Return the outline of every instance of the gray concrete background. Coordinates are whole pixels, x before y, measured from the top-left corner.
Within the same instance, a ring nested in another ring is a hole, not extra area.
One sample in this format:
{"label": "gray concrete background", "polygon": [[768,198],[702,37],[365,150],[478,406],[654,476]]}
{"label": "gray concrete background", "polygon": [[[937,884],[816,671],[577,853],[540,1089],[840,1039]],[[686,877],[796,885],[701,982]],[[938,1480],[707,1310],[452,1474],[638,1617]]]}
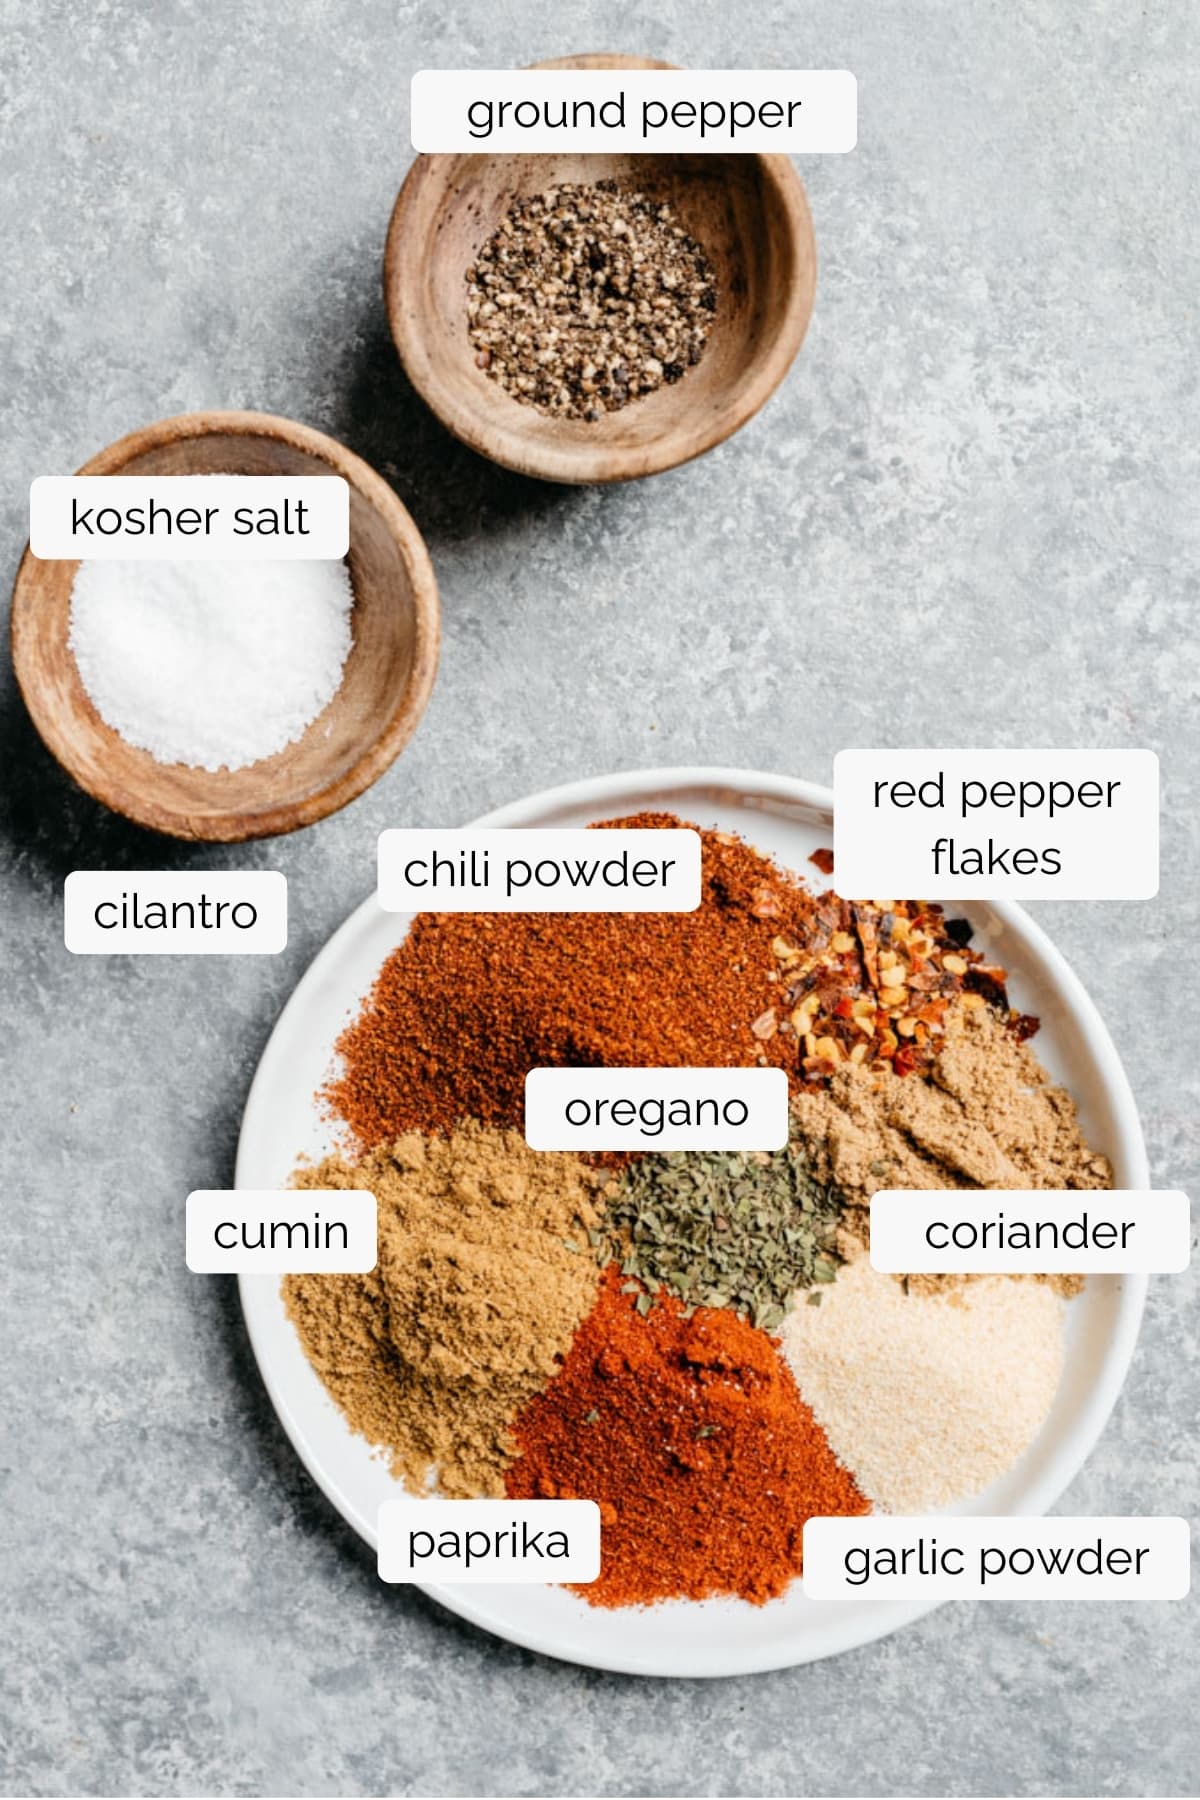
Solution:
{"label": "gray concrete background", "polygon": [[[314,831],[227,855],[171,846],[127,828],[72,789],[38,745],[5,672],[2,700],[5,1236],[0,1268],[2,1655],[0,1782],[13,1793],[1164,1794],[1195,1791],[1196,1605],[954,1607],[881,1644],[816,1667],[714,1684],[638,1682],[556,1665],[484,1637],[416,1597],[378,1586],[367,1554],[314,1490],[276,1424],[250,1358],[232,1284],[185,1273],[181,1205],[189,1188],[228,1183],[245,1090],[274,1018],[311,955],[370,886],[374,835],[385,824],[455,823],[547,783],[647,763],[725,762],[828,779],[835,749],[853,743],[1153,746],[1164,758],[1163,888],[1155,903],[1038,908],[1097,999],[1127,1058],[1160,1184],[1196,1185],[1196,451],[1196,26],[1190,4],[815,0],[809,5],[458,0],[456,6],[309,0],[274,9],[241,0],[0,0],[3,567],[16,570],[31,476],[67,471],[127,429],[179,409],[248,405],[286,413],[332,431],[388,473],[429,539],[445,601],[445,662],[413,748],[369,796]],[[645,52],[696,65],[850,66],[860,77],[858,153],[804,162],[822,258],[816,314],[802,359],[763,417],[703,463],[622,491],[552,491],[489,468],[448,440],[406,389],[387,337],[378,273],[389,206],[407,163],[407,79],[419,65],[504,65],[589,47]],[[293,942],[278,960],[70,959],[61,946],[61,879],[72,867],[253,866],[284,869],[292,886]],[[1194,1277],[1156,1281],[1133,1373],[1103,1442],[1065,1501],[1074,1512],[1193,1511],[1198,1337]]]}

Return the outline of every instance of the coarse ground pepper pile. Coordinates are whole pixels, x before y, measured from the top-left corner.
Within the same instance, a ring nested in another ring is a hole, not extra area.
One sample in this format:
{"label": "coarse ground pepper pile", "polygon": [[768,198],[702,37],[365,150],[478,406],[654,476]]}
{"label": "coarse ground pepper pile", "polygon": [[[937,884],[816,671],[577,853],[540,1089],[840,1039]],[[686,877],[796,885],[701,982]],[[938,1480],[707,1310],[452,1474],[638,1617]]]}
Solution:
{"label": "coarse ground pepper pile", "polygon": [[[1107,1187],[1112,1170],[1084,1141],[1070,1096],[1047,1079],[1027,1042],[1037,1023],[1009,1008],[1005,972],[972,947],[970,926],[916,900],[850,904],[783,871],[732,833],[704,831],[702,903],[692,914],[421,914],[339,1041],[340,1065],[321,1097],[345,1137],[345,1153],[299,1175],[303,1185],[368,1186],[380,1201],[380,1262],[369,1276],[289,1277],[285,1301],[310,1359],[347,1418],[415,1491],[594,1498],[602,1505],[602,1574],[579,1593],[601,1607],[730,1593],[758,1605],[784,1592],[800,1570],[802,1523],[813,1514],[942,1506],[983,1488],[1024,1454],[1051,1406],[1061,1367],[1065,1299],[1080,1283],[1007,1277],[929,1281],[876,1274],[865,1255],[866,1205],[877,1186]],[[535,1066],[734,1067],[769,1064],[789,1072],[791,1143],[774,1155],[538,1156],[522,1138],[525,1075]],[[606,824],[677,828],[673,814],[643,814]]]}
{"label": "coarse ground pepper pile", "polygon": [[702,248],[686,233],[669,201],[610,179],[591,184],[563,183],[542,193],[517,197],[467,273],[468,323],[477,366],[520,402],[551,415],[593,422],[683,377],[701,359],[717,302],[716,280]]}

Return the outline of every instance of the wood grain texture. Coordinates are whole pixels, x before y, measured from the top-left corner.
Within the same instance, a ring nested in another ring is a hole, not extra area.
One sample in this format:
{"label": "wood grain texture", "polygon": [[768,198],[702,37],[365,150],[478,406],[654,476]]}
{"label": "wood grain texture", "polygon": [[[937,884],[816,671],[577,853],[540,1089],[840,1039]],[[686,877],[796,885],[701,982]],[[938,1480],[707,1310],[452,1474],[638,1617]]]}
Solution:
{"label": "wood grain texture", "polygon": [[17,679],[33,722],[50,751],[80,786],[108,807],[143,826],[177,838],[227,842],[282,834],[315,822],[355,799],[389,766],[411,736],[428,700],[436,672],[439,638],[439,601],[432,565],[419,531],[392,489],[352,452],[317,431],[281,418],[250,412],[201,412],[164,420],[131,434],[103,451],[77,472],[82,475],[153,474],[342,475],[350,485],[350,570],[354,590],[353,643],[337,693],[299,739],[271,757],[239,770],[214,772],[158,761],[128,743],[99,717],[83,687],[69,644],[70,598],[78,561],[37,559],[27,547],[16,577],[11,612],[12,655]]}
{"label": "wood grain texture", "polygon": [[[670,469],[715,447],[749,421],[782,380],[801,346],[812,311],[817,269],[813,228],[804,189],[789,158],[781,155],[461,155],[420,156],[413,165],[395,203],[385,252],[384,289],[391,331],[409,379],[445,426],[472,449],[520,473],[562,483],[600,483],[632,479]],[[630,181],[671,203],[685,229],[703,248],[717,275],[719,298],[703,359],[680,380],[594,422],[552,417],[518,401],[476,367],[467,327],[465,274],[517,195],[538,193],[560,182],[594,182],[607,177]],[[616,55],[570,57],[535,65],[544,68],[671,68],[670,64]]]}

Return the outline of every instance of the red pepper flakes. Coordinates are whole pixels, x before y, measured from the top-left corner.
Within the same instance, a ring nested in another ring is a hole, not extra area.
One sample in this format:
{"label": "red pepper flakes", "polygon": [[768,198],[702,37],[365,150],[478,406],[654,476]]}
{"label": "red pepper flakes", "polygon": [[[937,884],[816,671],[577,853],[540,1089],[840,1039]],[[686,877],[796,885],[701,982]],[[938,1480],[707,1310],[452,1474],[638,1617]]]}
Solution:
{"label": "red pepper flakes", "polygon": [[[845,1060],[909,1073],[931,1063],[947,1005],[969,986],[1006,1012],[1003,973],[969,950],[960,921],[945,922],[939,907],[915,902],[847,903],[831,892],[816,895],[731,833],[704,831],[701,907],[688,914],[420,914],[402,945],[387,959],[360,1014],[337,1042],[344,1066],[323,1096],[363,1149],[413,1129],[448,1132],[465,1118],[520,1129],[526,1073],[536,1066],[744,1066],[772,1063],[807,1081],[827,1078]],[[673,814],[642,814],[609,825],[677,828]]]}

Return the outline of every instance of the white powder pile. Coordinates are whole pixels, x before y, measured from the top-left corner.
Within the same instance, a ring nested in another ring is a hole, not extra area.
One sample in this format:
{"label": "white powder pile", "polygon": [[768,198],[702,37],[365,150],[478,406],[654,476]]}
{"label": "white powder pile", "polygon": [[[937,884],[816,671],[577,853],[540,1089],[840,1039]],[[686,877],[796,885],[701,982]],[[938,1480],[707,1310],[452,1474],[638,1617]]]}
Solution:
{"label": "white powder pile", "polygon": [[875,1506],[894,1513],[924,1513],[981,1490],[1013,1465],[1033,1439],[1051,1407],[1063,1366],[1064,1303],[1046,1284],[1007,1277],[986,1277],[947,1293],[906,1294],[899,1280],[873,1270],[865,1253],[839,1270],[836,1281],[821,1289],[821,1305],[810,1306],[801,1292],[782,1329],[783,1348],[800,1390],[837,1455]]}
{"label": "white powder pile", "polygon": [[348,568],[339,560],[273,562],[83,561],[72,591],[69,641],[84,687],[101,718],[131,744],[164,763],[181,763],[210,770],[242,768],[274,754],[299,737],[335,695],[351,645],[352,588]]}

